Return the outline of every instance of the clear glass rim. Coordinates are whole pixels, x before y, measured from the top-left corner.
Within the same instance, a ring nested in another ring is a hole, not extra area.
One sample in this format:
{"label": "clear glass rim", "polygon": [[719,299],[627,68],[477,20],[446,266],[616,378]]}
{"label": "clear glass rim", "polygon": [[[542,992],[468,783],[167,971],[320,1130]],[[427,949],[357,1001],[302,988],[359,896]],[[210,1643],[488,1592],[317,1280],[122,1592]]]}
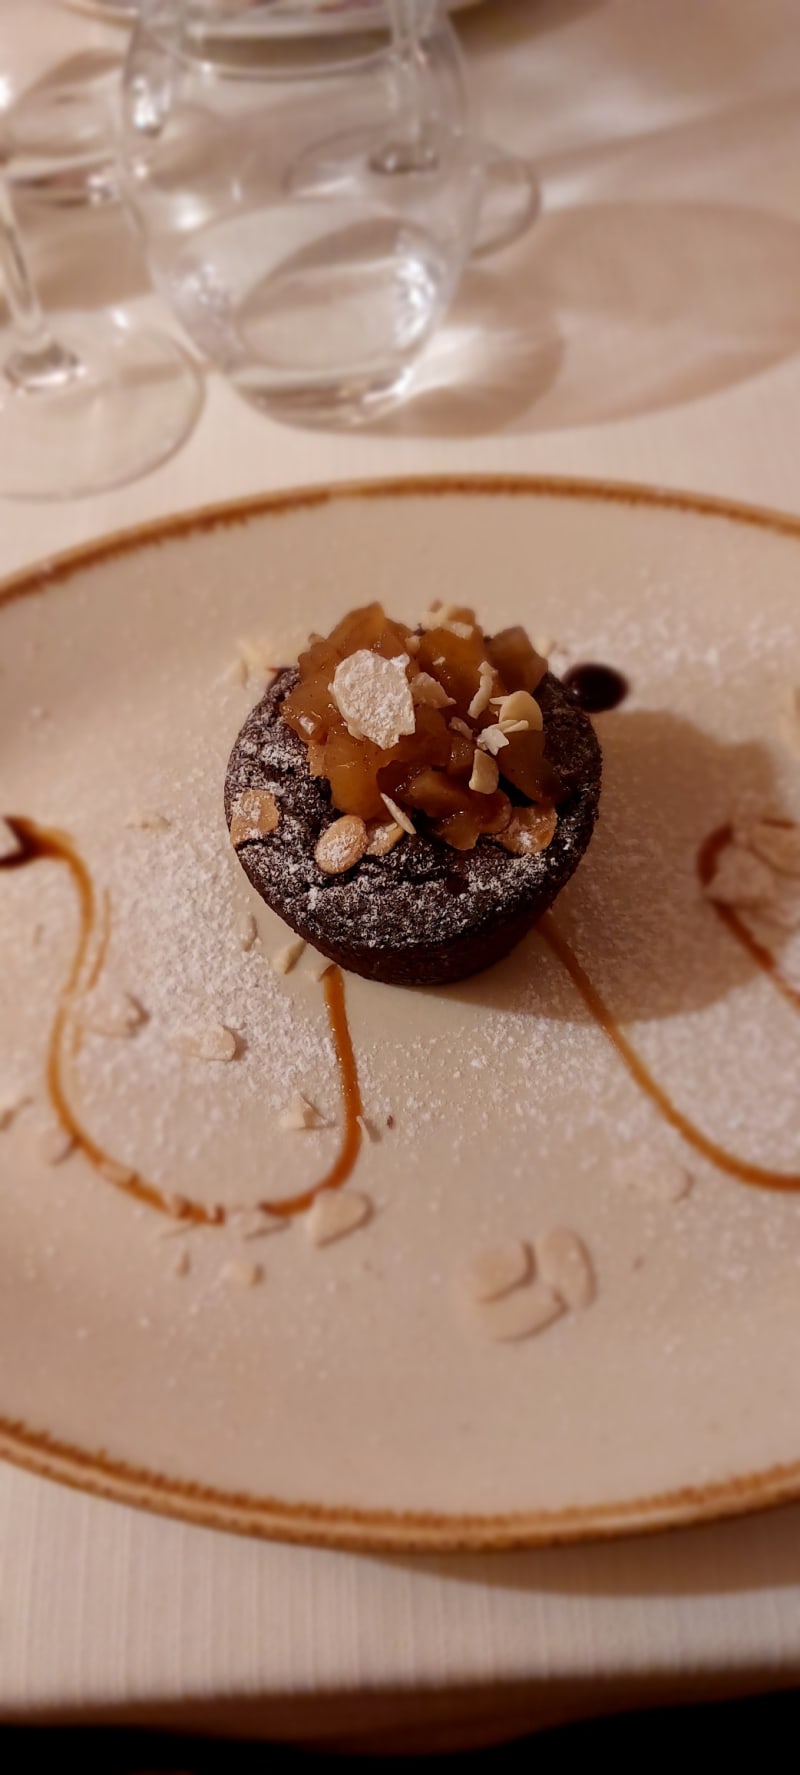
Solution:
{"label": "clear glass rim", "polygon": [[363,33],[342,35],[286,36],[249,29],[272,9],[268,0],[258,0],[234,13],[200,0],[146,0],[133,27],[129,63],[143,37],[154,41],[173,62],[206,71],[220,79],[276,83],[341,77],[350,73],[363,73],[386,57],[391,45],[391,32],[385,16],[377,16],[372,25],[365,23]]}

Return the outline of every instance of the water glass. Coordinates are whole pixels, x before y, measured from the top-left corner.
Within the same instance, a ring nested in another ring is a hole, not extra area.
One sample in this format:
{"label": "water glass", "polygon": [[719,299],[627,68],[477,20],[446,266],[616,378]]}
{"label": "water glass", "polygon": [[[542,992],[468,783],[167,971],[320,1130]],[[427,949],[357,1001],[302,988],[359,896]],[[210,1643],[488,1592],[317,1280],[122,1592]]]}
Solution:
{"label": "water glass", "polygon": [[406,387],[414,362],[439,324],[455,292],[473,241],[481,198],[481,159],[470,139],[458,45],[438,0],[424,0],[421,33],[403,49],[384,27],[363,36],[319,40],[275,39],[261,0],[146,0],[132,38],[124,80],[122,155],[127,192],[141,227],[154,282],[196,344],[246,398],[281,417],[319,423],[364,421],[396,400]]}

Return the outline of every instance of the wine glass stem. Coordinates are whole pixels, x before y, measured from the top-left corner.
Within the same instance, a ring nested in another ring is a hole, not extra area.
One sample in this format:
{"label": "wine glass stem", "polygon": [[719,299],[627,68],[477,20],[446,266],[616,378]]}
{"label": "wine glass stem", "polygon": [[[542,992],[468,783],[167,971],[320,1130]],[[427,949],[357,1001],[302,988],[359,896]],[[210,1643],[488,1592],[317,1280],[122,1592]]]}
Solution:
{"label": "wine glass stem", "polygon": [[423,32],[423,8],[427,6],[427,0],[387,0],[393,47],[400,78],[401,105],[406,122],[406,140],[394,148],[395,164],[392,170],[402,171],[425,170],[435,165],[437,157],[429,122],[422,42]]}
{"label": "wine glass stem", "polygon": [[6,377],[18,387],[32,391],[38,388],[60,386],[82,372],[79,360],[56,340],[48,328],[33,283],[14,214],[10,194],[5,180],[0,176],[0,266],[12,327],[13,346],[4,366]]}

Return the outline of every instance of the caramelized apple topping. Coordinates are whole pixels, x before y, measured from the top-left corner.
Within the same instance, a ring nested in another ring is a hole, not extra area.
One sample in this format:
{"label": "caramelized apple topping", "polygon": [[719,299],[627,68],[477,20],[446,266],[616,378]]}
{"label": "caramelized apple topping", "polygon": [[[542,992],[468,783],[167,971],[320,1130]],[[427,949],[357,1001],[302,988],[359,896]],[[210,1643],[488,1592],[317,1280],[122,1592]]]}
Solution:
{"label": "caramelized apple topping", "polygon": [[417,632],[388,617],[378,602],[347,614],[326,639],[314,635],[299,660],[299,681],[283,702],[282,716],[307,747],[310,773],[328,779],[333,806],[343,814],[386,827],[387,811],[408,831],[427,829],[456,849],[471,850],[482,835],[500,837],[525,804],[541,810],[541,833],[554,823],[559,784],[544,756],[544,734],[535,692],[547,668],[520,626],[487,638],[470,609],[447,607],[429,612]]}

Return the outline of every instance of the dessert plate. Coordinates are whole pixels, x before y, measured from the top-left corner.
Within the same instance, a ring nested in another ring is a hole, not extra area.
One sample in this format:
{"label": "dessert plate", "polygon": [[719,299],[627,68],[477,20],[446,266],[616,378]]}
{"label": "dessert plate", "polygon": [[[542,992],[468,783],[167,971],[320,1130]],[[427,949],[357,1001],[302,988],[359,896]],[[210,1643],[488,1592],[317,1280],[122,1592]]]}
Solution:
{"label": "dessert plate", "polygon": [[[799,817],[800,524],[789,518],[640,489],[534,480],[425,481],[297,492],[187,516],[98,543],[10,581],[0,594],[0,810],[51,853],[0,871],[0,1453],[41,1473],[186,1519],[258,1534],[391,1549],[516,1546],[657,1527],[800,1496],[800,1120],[797,878],[771,866],[754,895],[752,853],[715,838],[738,908],[719,912],[703,893],[710,837],[740,821],[749,845],[754,821]],[[533,933],[505,963],[440,992],[344,981],[344,1000],[362,1097],[361,1146],[346,1188],[369,1217],[333,1243],[317,1245],[303,1219],[271,1220],[252,1211],[263,1200],[302,1194],[334,1163],[343,1135],[335,1045],[309,950],[282,974],[275,967],[288,934],[253,894],[227,841],[221,787],[231,745],[270,665],[378,593],[390,611],[412,620],[435,598],[474,606],[494,626],[522,621],[556,663],[601,660],[627,678],[627,700],[598,719],[606,783],[600,828],[544,935]],[[513,1272],[522,1245],[571,1305],[519,1342],[497,1334],[537,1319],[530,1276],[493,1308],[476,1300],[497,1246]],[[596,1298],[572,1293],[553,1229],[569,1229],[589,1253]],[[298,1093],[318,1110],[320,1127],[296,1128]],[[84,1143],[69,1149],[62,1122],[73,1117]]]}

